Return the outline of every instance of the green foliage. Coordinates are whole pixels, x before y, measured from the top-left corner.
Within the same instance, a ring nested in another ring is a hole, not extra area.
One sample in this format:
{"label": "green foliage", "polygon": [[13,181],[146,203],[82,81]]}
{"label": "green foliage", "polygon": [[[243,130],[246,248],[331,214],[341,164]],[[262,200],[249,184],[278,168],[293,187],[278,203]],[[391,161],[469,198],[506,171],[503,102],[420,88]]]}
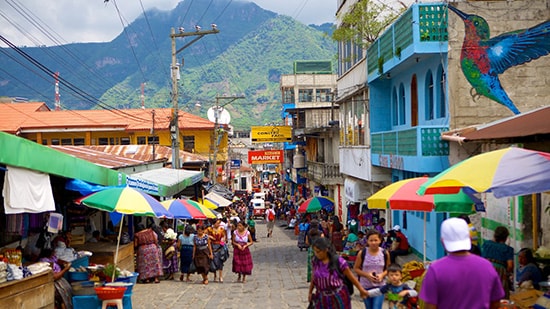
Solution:
{"label": "green foliage", "polygon": [[358,45],[362,45],[366,48],[371,45],[392,22],[406,9],[405,5],[401,3],[402,7],[399,13],[388,9],[388,6],[379,1],[369,0],[361,0],[354,5],[349,11],[345,13],[339,19],[342,25],[333,32],[332,38],[339,42],[346,42],[351,41]]}

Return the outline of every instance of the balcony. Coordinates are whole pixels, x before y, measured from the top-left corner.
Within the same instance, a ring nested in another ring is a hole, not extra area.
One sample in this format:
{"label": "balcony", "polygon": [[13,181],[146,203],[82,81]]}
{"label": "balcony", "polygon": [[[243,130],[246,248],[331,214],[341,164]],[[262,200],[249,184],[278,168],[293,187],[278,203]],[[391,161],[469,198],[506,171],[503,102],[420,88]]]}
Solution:
{"label": "balcony", "polygon": [[434,54],[447,53],[448,47],[448,37],[447,26],[448,10],[445,4],[413,4],[410,8],[397,19],[367,50],[368,83],[386,74],[392,69],[407,62],[412,65],[417,62],[421,61],[423,56]]}
{"label": "balcony", "polygon": [[447,127],[435,126],[420,126],[418,127],[399,130],[371,133],[371,140],[372,145],[371,152],[373,165],[404,170],[429,173],[432,172],[438,172],[448,167],[449,143],[441,139],[441,132],[449,131]]}
{"label": "balcony", "polygon": [[325,163],[319,162],[307,161],[307,175],[309,179],[318,183],[322,185],[330,185],[343,184],[343,178],[340,172],[339,164],[335,163]]}

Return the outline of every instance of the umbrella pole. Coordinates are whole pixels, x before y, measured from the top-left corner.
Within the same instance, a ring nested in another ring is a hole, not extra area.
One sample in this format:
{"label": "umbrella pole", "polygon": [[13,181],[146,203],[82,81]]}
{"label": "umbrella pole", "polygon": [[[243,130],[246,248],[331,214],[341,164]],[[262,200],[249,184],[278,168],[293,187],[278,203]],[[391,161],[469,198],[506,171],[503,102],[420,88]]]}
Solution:
{"label": "umbrella pole", "polygon": [[427,233],[427,215],[425,211],[424,214],[424,229],[423,250],[423,263],[426,264],[426,253],[427,241],[426,237]]}
{"label": "umbrella pole", "polygon": [[118,254],[121,236],[123,225],[124,218],[124,214],[123,213],[121,219],[120,223],[119,234],[118,233],[117,243],[114,260],[114,270],[113,270],[111,282],[114,282],[115,278],[117,265],[118,259]]}

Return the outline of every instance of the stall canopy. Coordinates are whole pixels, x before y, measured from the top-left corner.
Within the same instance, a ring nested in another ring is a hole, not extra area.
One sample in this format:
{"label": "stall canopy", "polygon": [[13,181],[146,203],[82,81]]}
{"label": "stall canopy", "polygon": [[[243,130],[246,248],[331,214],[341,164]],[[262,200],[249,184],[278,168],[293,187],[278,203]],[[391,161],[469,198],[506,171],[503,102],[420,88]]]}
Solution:
{"label": "stall canopy", "polygon": [[232,201],[226,199],[218,194],[214,192],[211,192],[206,195],[204,199],[203,204],[210,203],[214,204],[216,207],[214,208],[222,207],[226,207],[232,204]]}
{"label": "stall canopy", "polygon": [[79,179],[90,183],[108,186],[125,184],[126,178],[126,174],[118,172],[66,154],[29,140],[12,135],[4,132],[0,132],[0,150],[0,164],[12,166],[40,172],[72,179]]}
{"label": "stall canopy", "polygon": [[149,194],[165,197],[173,196],[185,189],[187,187],[201,181],[204,176],[202,171],[193,171],[177,169],[161,168],[128,175],[127,180],[127,185],[132,188],[136,188]]}

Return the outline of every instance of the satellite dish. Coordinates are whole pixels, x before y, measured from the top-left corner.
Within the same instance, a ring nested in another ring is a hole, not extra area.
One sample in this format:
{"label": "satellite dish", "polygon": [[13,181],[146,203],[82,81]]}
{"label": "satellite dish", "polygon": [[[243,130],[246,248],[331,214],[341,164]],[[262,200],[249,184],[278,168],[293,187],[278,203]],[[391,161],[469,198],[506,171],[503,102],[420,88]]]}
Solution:
{"label": "satellite dish", "polygon": [[228,111],[222,107],[212,107],[208,109],[207,114],[208,119],[212,122],[225,125],[230,123],[231,119],[231,117]]}

